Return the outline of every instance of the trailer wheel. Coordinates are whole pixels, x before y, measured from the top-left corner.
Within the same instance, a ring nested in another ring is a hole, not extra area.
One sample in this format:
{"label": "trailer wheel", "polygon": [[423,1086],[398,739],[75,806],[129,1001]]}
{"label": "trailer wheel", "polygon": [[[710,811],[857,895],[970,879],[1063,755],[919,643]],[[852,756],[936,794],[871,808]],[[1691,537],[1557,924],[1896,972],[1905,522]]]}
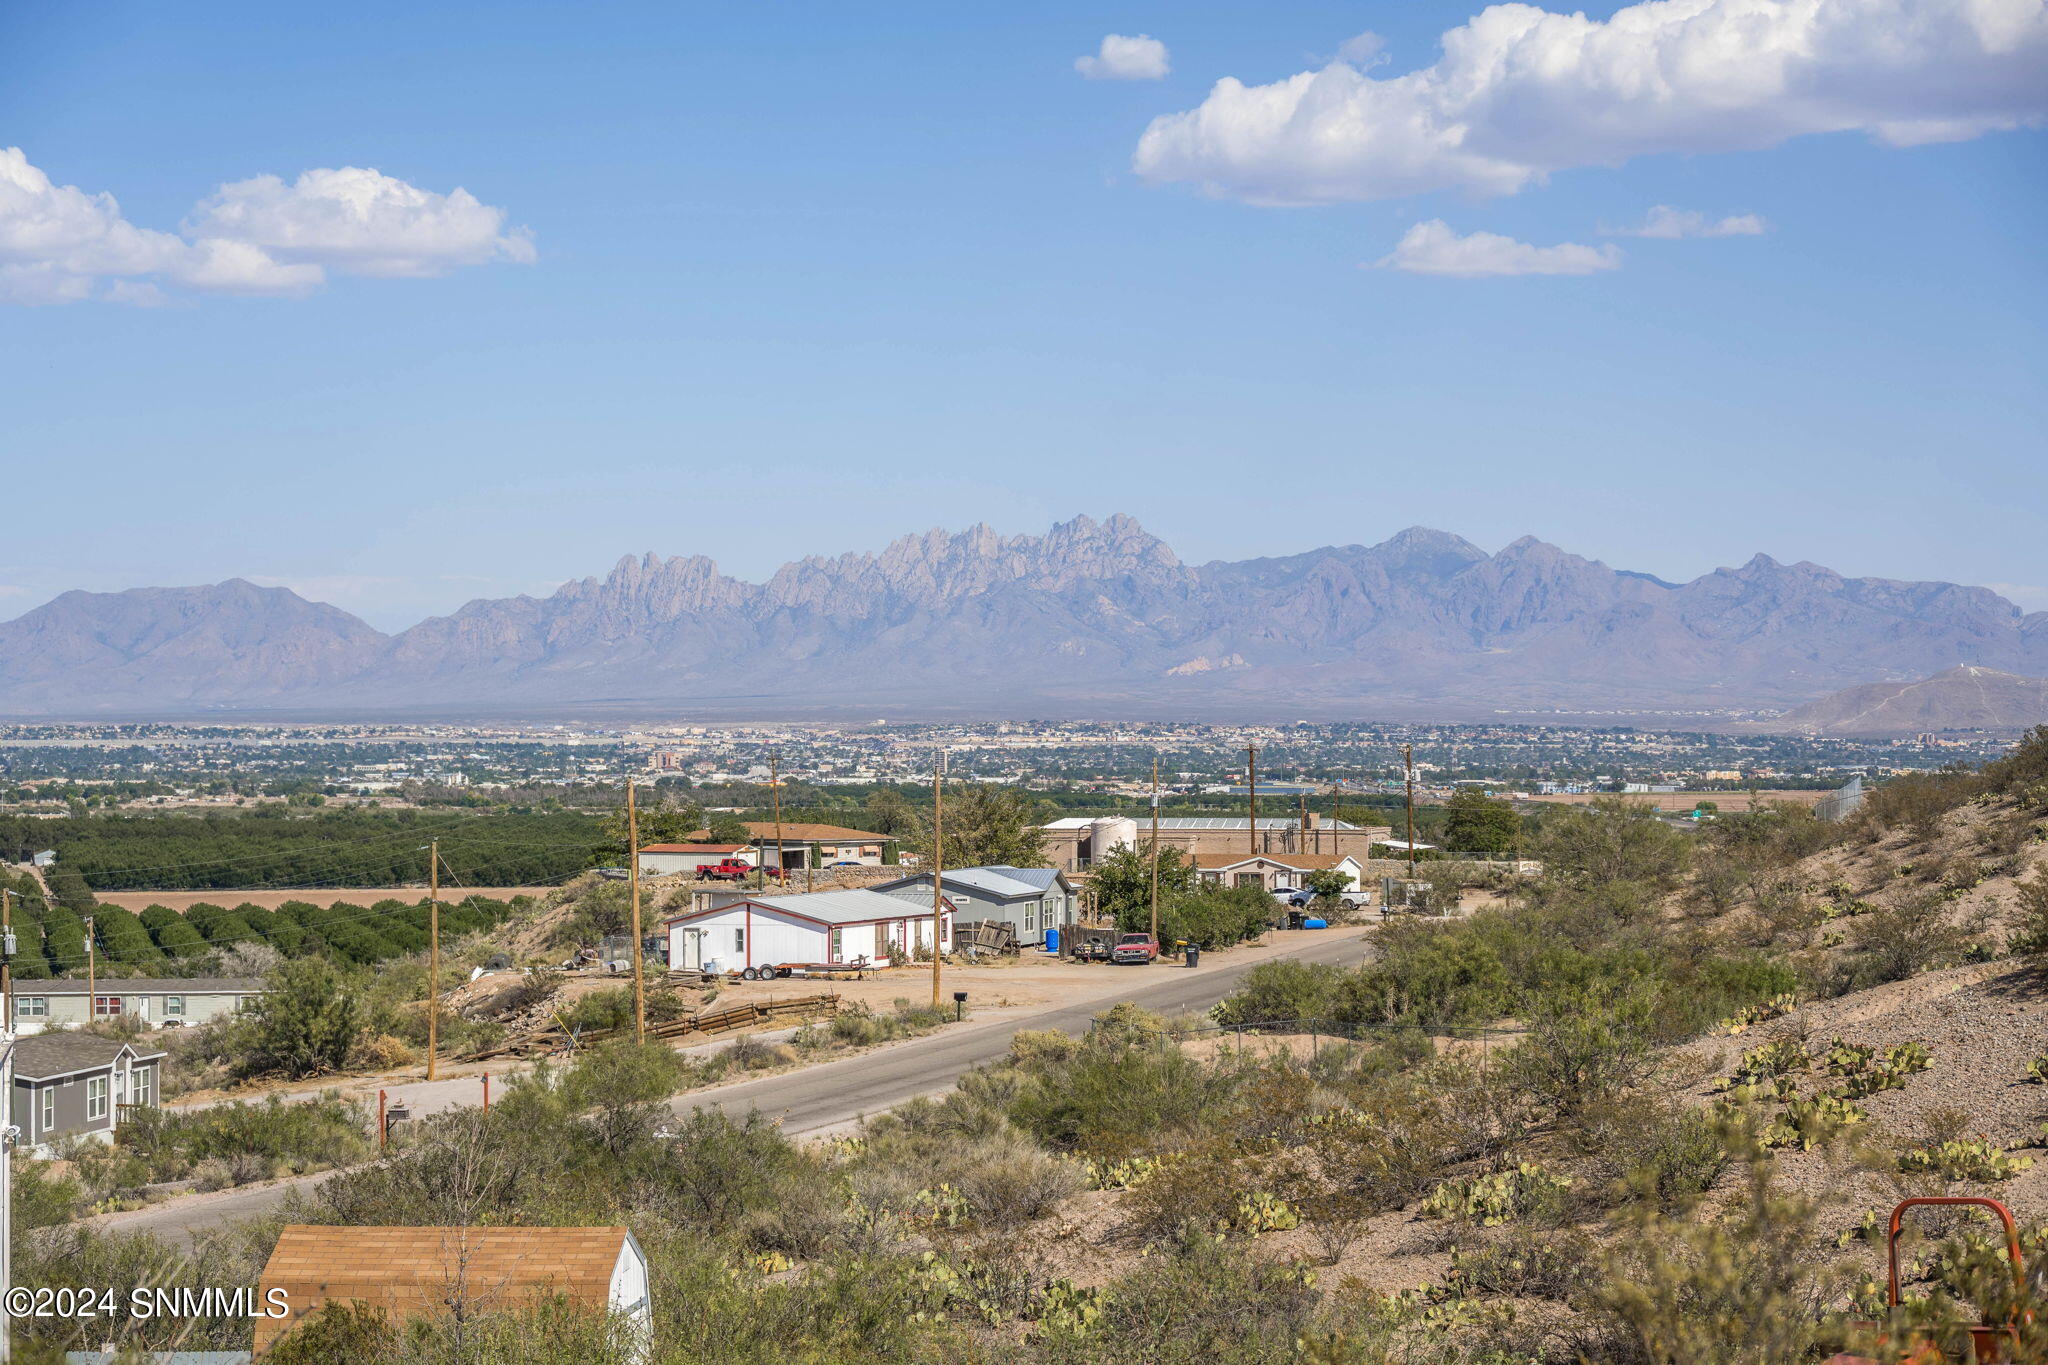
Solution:
{"label": "trailer wheel", "polygon": [[755,968],[751,967],[747,967],[742,970],[741,975],[741,980],[750,982],[758,980],[758,974]]}
{"label": "trailer wheel", "polygon": [[789,978],[792,974],[791,968],[785,965],[777,969],[776,975],[782,978]]}

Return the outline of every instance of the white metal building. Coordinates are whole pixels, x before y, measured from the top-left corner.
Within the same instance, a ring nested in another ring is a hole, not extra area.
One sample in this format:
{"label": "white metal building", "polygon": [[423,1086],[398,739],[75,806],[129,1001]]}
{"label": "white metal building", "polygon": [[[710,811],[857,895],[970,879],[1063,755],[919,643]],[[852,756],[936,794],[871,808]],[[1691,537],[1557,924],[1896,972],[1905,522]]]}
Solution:
{"label": "white metal building", "polygon": [[[665,921],[672,967],[699,970],[742,970],[767,964],[870,961],[911,956],[916,946],[930,950],[933,926],[932,911],[901,898],[863,889],[743,897],[710,909],[673,917]],[[943,900],[939,929],[941,951],[951,949],[954,908],[950,900]]]}
{"label": "white metal building", "polygon": [[757,851],[752,844],[676,843],[649,844],[640,849],[640,868],[642,875],[695,874],[700,867],[732,860],[754,865],[758,863]]}

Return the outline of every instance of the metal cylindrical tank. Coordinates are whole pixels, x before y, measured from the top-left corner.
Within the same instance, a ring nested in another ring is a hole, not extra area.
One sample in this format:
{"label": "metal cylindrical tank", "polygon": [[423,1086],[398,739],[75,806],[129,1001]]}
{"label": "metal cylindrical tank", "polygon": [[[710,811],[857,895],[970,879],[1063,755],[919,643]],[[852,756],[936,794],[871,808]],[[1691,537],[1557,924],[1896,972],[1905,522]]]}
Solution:
{"label": "metal cylindrical tank", "polygon": [[1126,817],[1104,817],[1092,821],[1090,827],[1091,858],[1097,860],[1104,858],[1116,847],[1137,847],[1137,821]]}

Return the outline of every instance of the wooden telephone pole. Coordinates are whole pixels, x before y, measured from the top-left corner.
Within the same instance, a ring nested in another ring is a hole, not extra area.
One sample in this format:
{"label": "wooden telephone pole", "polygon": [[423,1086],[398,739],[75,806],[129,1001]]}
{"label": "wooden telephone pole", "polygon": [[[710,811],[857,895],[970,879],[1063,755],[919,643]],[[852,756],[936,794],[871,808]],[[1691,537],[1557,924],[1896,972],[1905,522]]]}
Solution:
{"label": "wooden telephone pole", "polygon": [[1411,745],[1404,745],[1404,762],[1406,797],[1406,832],[1408,871],[1411,880],[1415,877],[1417,861],[1415,843],[1414,808],[1414,771]]}
{"label": "wooden telephone pole", "polygon": [[933,889],[932,1006],[937,1010],[941,1005],[941,946],[943,858],[943,780],[945,769],[945,750],[941,746],[935,762],[933,783],[934,799]]}
{"label": "wooden telephone pole", "polygon": [[1256,757],[1256,747],[1247,745],[1247,782],[1249,797],[1249,820],[1248,824],[1249,838],[1248,851],[1255,856],[1259,851],[1257,822]]}
{"label": "wooden telephone pole", "polygon": [[1158,760],[1155,754],[1152,765],[1151,822],[1150,932],[1155,948],[1159,943],[1159,810],[1160,802]]}
{"label": "wooden telephone pole", "polygon": [[642,920],[635,781],[629,775],[626,786],[629,857],[630,908],[632,944],[633,995],[636,1043],[645,1043],[645,1006],[642,961]]}
{"label": "wooden telephone pole", "polygon": [[0,1032],[12,1034],[16,1023],[12,994],[12,963],[11,888],[0,888],[0,950],[0,987],[0,1011],[4,1011],[4,1023],[0,1023]]}
{"label": "wooden telephone pole", "polygon": [[771,751],[771,794],[777,871],[784,890],[788,887],[783,839],[783,829],[780,810],[779,754]]}
{"label": "wooden telephone pole", "polygon": [[88,979],[87,1010],[87,1021],[91,1022],[97,1019],[96,977],[95,924],[93,916],[87,916],[82,919],[85,927],[85,945],[87,953]]}
{"label": "wooden telephone pole", "polygon": [[430,961],[428,987],[428,1040],[427,1079],[431,1081],[437,1078],[439,994],[438,989],[439,971],[438,912],[439,905],[438,886],[439,859],[438,854],[438,840],[433,840],[428,847],[430,855]]}

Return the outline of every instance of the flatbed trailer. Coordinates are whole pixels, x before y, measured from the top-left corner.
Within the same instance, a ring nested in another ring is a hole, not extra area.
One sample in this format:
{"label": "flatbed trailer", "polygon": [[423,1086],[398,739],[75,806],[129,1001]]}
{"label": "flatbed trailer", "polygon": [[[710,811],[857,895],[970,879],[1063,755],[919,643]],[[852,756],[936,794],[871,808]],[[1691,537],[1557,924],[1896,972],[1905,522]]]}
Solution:
{"label": "flatbed trailer", "polygon": [[752,981],[782,978],[839,979],[849,978],[859,980],[875,969],[872,963],[862,959],[854,962],[838,963],[798,962],[764,963],[725,973],[728,980]]}

